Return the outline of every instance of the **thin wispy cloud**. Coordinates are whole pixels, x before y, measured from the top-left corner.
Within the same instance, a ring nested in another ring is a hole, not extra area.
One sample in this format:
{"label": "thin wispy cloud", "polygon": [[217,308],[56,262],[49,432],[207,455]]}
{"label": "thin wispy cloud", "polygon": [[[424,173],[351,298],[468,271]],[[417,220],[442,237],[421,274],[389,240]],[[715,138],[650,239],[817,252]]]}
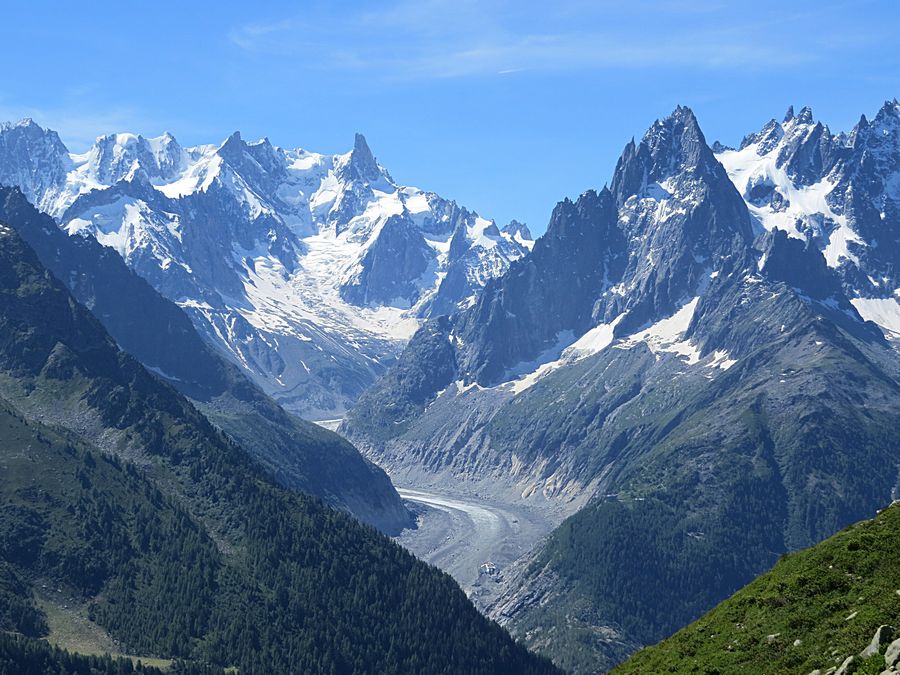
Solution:
{"label": "thin wispy cloud", "polygon": [[[234,45],[247,52],[296,58],[297,67],[341,71],[360,71],[388,79],[421,78],[454,78],[520,72],[560,72],[590,69],[637,69],[687,66],[710,69],[757,70],[772,66],[797,65],[815,62],[829,45],[799,39],[795,31],[785,30],[786,14],[768,19],[757,27],[745,21],[737,24],[725,20],[726,2],[683,2],[679,0],[637,0],[631,4],[564,2],[537,14],[525,3],[426,0],[422,2],[398,0],[375,11],[348,12],[338,22],[313,13],[239,26],[228,37]],[[669,29],[669,23],[679,24],[678,30]]]}

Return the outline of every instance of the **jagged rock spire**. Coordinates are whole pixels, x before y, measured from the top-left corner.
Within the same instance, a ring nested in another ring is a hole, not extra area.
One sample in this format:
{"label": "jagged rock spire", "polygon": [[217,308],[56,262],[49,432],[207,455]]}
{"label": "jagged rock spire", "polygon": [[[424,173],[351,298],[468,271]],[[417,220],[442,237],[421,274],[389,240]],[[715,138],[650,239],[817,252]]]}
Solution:
{"label": "jagged rock spire", "polygon": [[808,106],[804,106],[796,116],[795,119],[798,124],[811,124],[814,120],[812,108]]}
{"label": "jagged rock spire", "polygon": [[218,155],[225,159],[227,163],[233,166],[239,166],[243,163],[246,146],[239,131],[235,131],[220,145],[217,151]]}
{"label": "jagged rock spire", "polygon": [[654,123],[636,146],[633,139],[626,145],[615,170],[611,191],[615,196],[617,203],[621,204],[631,196],[640,192],[648,182],[661,181],[673,175],[707,169],[714,170],[718,163],[707,143],[694,114],[690,108],[679,105],[671,115]]}
{"label": "jagged rock spire", "polygon": [[382,173],[372,152],[363,134],[355,133],[354,147],[347,163],[343,168],[341,177],[346,180],[356,180],[368,182],[377,181],[382,177]]}
{"label": "jagged rock spire", "polygon": [[507,225],[502,228],[502,231],[507,234],[514,237],[518,234],[522,239],[529,240],[533,239],[532,233],[526,224],[513,219]]}

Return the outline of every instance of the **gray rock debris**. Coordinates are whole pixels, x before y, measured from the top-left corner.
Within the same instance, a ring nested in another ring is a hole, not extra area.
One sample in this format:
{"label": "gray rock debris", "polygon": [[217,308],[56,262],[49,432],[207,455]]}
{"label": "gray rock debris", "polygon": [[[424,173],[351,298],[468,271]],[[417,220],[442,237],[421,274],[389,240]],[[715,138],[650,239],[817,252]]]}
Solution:
{"label": "gray rock debris", "polygon": [[851,655],[846,658],[840,666],[835,673],[835,675],[848,675],[856,670],[856,660],[855,656]]}
{"label": "gray rock debris", "polygon": [[885,664],[888,669],[894,668],[895,670],[900,664],[900,637],[892,642],[888,646],[885,652]]}
{"label": "gray rock debris", "polygon": [[880,653],[882,648],[893,636],[894,630],[893,626],[881,625],[876,631],[870,643],[859,655],[863,659],[867,659]]}

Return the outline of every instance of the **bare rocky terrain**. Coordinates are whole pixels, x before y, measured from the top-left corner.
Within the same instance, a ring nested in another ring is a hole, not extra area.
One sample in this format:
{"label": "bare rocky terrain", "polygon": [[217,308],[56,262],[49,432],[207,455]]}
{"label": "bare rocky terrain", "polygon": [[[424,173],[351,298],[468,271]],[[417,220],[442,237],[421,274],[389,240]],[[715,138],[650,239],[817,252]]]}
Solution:
{"label": "bare rocky terrain", "polygon": [[501,584],[505,570],[517,559],[526,554],[559,523],[563,514],[548,508],[498,500],[461,489],[453,491],[450,483],[445,491],[409,487],[398,488],[398,492],[417,517],[417,528],[405,530],[395,539],[421,559],[437,566],[452,575],[479,608],[484,608],[494,599]]}

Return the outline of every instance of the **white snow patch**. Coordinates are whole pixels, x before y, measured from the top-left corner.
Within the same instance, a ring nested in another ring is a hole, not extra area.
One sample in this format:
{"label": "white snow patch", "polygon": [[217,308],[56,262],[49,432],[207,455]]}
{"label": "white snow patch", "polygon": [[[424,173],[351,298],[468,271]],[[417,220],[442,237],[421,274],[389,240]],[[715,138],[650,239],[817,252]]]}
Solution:
{"label": "white snow patch", "polygon": [[723,370],[727,370],[737,362],[736,360],[731,358],[728,352],[724,350],[718,350],[712,353],[712,360],[706,365],[709,367],[716,367]]}
{"label": "white snow patch", "polygon": [[601,351],[613,342],[615,328],[624,316],[624,314],[617,316],[610,324],[601,324],[588,331],[561,353],[564,360],[572,361],[581,359]]}
{"label": "white snow patch", "polygon": [[700,298],[694,298],[681,307],[675,314],[652,325],[646,329],[627,338],[622,344],[622,348],[630,348],[641,342],[645,343],[655,355],[664,352],[674,353],[686,359],[688,364],[692,365],[698,363],[700,359],[700,354],[696,347],[686,340],[682,340],[683,335],[687,331]]}
{"label": "white snow patch", "polygon": [[863,319],[874,322],[882,328],[890,333],[890,337],[900,339],[900,302],[895,298],[855,298],[850,301]]}
{"label": "white snow patch", "polygon": [[834,228],[828,235],[828,244],[823,252],[829,266],[837,267],[845,258],[858,265],[858,259],[849,249],[848,243],[865,244],[849,224],[845,215],[836,213],[827,202],[827,197],[836,185],[827,178],[811,186],[797,187],[782,167],[777,167],[777,148],[762,156],[758,154],[759,144],[752,144],[741,150],[728,150],[717,155],[739,192],[747,199],[753,186],[770,185],[790,203],[787,207],[777,211],[769,205],[757,206],[747,201],[748,208],[766,230],[782,229],[791,237],[807,240],[807,233],[798,229],[798,223],[823,231],[823,236],[830,228],[825,221],[832,222]]}
{"label": "white snow patch", "polygon": [[[630,349],[641,343],[646,344],[654,354],[673,353],[685,360],[688,365],[698,364],[701,359],[699,350],[690,341],[683,339],[692,319],[700,298],[697,296],[685,304],[671,316],[655,323],[641,331],[616,341],[613,336],[615,328],[625,315],[620,315],[608,324],[598,325],[573,342],[571,332],[561,333],[557,344],[547,350],[532,362],[520,364],[509,373],[519,378],[501,385],[518,394],[533,386],[537,381],[556,369],[601,352],[607,348]],[[713,353],[713,359],[708,365],[728,370],[736,361],[726,352],[721,351]],[[570,344],[563,346],[568,338]]]}
{"label": "white snow patch", "polygon": [[545,375],[560,366],[563,362],[560,357],[564,349],[574,341],[574,334],[570,331],[564,331],[557,335],[557,342],[531,361],[518,364],[507,373],[510,378],[518,378],[501,386],[509,386],[516,395],[529,388]]}

